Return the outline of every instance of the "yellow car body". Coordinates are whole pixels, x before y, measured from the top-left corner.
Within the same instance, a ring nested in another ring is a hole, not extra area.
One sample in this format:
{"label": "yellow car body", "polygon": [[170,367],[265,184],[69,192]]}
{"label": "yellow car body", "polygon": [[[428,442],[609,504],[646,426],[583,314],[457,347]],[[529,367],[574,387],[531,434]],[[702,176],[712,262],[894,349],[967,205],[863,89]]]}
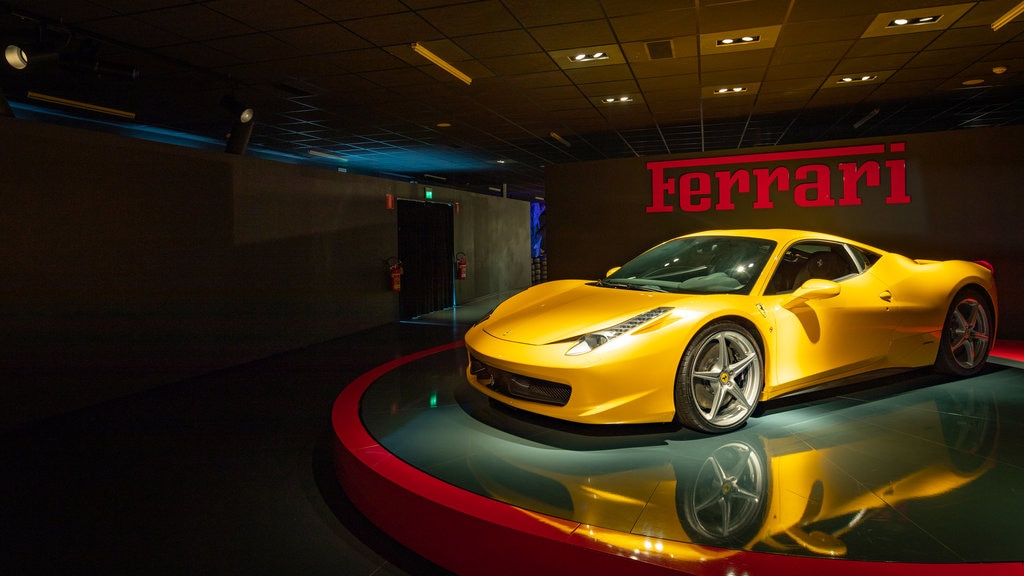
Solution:
{"label": "yellow car body", "polygon": [[667,422],[677,419],[686,425],[713,434],[741,427],[758,402],[887,369],[935,365],[954,374],[969,375],[981,369],[994,342],[998,299],[992,269],[975,262],[915,260],[834,235],[795,230],[712,230],[680,237],[656,246],[599,281],[563,280],[536,285],[506,300],[467,332],[468,380],[475,389],[506,405],[557,419],[592,424]]}

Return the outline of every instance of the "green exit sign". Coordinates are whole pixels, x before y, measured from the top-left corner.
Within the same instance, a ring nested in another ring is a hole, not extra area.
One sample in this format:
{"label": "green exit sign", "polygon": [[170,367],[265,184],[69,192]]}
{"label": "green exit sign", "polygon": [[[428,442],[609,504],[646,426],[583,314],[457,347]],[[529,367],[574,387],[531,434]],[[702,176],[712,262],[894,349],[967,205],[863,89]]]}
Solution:
{"label": "green exit sign", "polygon": [[433,198],[433,192],[431,188],[425,188],[425,197],[428,201],[429,200]]}

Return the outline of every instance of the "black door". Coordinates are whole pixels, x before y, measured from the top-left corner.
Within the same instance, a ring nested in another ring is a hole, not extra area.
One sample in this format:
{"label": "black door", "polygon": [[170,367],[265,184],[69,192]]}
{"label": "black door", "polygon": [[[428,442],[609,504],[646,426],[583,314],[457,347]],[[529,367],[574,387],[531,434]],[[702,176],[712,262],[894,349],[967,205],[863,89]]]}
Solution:
{"label": "black door", "polygon": [[402,263],[404,271],[401,281],[401,289],[399,301],[400,320],[410,320],[427,313],[452,307],[454,303],[454,286],[453,253],[454,249],[453,208],[448,204],[401,200],[397,203],[398,229],[398,256]]}

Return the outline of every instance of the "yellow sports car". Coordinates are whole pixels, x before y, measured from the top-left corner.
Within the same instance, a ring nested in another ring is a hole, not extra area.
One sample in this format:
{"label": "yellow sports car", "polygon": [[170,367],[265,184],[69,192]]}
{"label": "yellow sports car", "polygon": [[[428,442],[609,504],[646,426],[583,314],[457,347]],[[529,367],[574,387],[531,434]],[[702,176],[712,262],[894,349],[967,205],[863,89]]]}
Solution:
{"label": "yellow sports car", "polygon": [[680,421],[683,425],[709,433],[723,433],[742,427],[760,401],[857,379],[879,370],[928,366],[962,377],[980,372],[994,343],[997,319],[997,294],[991,266],[984,262],[915,260],[840,237],[804,231],[775,229],[710,231],[675,238],[650,249],[598,281],[564,280],[539,284],[508,299],[468,331],[464,340],[469,355],[468,378],[470,384],[495,400],[533,413],[575,422],[597,424]]}

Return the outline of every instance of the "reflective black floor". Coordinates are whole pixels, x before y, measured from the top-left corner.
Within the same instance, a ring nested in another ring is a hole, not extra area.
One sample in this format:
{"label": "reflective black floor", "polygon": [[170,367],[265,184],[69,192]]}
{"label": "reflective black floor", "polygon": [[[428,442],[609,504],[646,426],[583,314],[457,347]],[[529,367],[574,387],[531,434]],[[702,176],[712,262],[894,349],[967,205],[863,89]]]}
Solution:
{"label": "reflective black floor", "polygon": [[363,398],[361,413],[368,430],[387,449],[414,466],[453,485],[527,509],[586,524],[667,540],[777,553],[865,560],[938,563],[1021,561],[1024,557],[1019,522],[1024,510],[1024,369],[994,363],[979,377],[957,380],[918,371],[880,379],[848,389],[767,404],[739,433],[711,437],[674,426],[581,426],[541,418],[495,405],[464,383],[465,351],[459,347],[405,365],[378,379]]}
{"label": "reflective black floor", "polygon": [[[366,401],[366,416],[385,444],[428,471],[477,492],[561,516],[581,517],[616,529],[675,539],[728,538],[743,546],[807,554],[843,541],[848,559],[875,547],[899,558],[1021,560],[1018,518],[1024,514],[1023,391],[1020,368],[995,365],[985,375],[968,381],[944,382],[923,374],[879,383],[876,389],[787,405],[777,404],[737,434],[713,439],[670,428],[580,428],[539,421],[490,406],[461,383],[462,349],[409,363],[381,380]],[[0,575],[141,574],[433,576],[449,574],[398,544],[364,518],[339,488],[331,455],[331,407],[342,389],[367,371],[400,357],[460,339],[467,325],[494,304],[486,302],[422,319],[422,324],[393,324],[103,404],[0,431]],[[734,489],[722,498],[704,492],[724,484]],[[764,510],[750,504],[763,489]]]}
{"label": "reflective black floor", "polygon": [[437,576],[449,573],[404,548],[370,523],[349,501],[338,484],[331,449],[330,409],[341,390],[363,373],[395,358],[460,338],[459,327],[393,324],[297,351],[0,432],[0,576],[41,575],[168,575]]}

